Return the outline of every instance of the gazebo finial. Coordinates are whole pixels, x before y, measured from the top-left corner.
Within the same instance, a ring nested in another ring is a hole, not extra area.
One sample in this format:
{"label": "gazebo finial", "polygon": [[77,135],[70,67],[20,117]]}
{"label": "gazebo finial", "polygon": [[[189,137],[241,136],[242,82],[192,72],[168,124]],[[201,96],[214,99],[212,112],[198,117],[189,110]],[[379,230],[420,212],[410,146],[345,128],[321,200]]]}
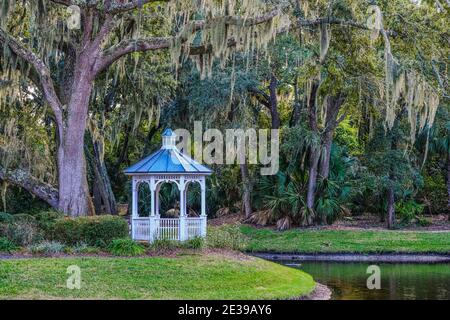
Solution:
{"label": "gazebo finial", "polygon": [[175,132],[173,132],[170,128],[166,128],[162,134],[162,148],[166,149],[175,148],[176,136]]}

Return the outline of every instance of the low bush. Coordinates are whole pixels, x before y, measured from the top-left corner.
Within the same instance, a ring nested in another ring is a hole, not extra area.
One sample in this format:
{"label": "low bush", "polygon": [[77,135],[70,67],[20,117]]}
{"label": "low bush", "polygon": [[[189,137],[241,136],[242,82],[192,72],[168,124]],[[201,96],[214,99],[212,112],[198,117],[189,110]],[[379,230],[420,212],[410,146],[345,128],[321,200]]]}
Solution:
{"label": "low bush", "polygon": [[20,213],[21,214],[16,214],[12,215],[13,217],[13,221],[16,222],[21,222],[36,223],[36,218],[33,216],[28,214]]}
{"label": "low bush", "polygon": [[41,211],[35,214],[34,215],[38,228],[41,229],[45,239],[53,239],[54,237],[54,227],[58,219],[62,219],[64,216],[63,214],[57,211],[53,211],[52,210],[48,211]]}
{"label": "low bush", "polygon": [[400,219],[402,224],[408,224],[415,218],[423,213],[424,209],[425,206],[414,201],[415,200],[403,201],[404,200],[397,202],[395,209]]}
{"label": "low bush", "polygon": [[126,239],[117,239],[113,240],[109,246],[109,250],[113,255],[120,256],[134,256],[141,255],[145,253],[145,247],[140,244],[135,242],[128,238],[124,238]]}
{"label": "low bush", "polygon": [[79,243],[72,247],[72,252],[76,254],[96,254],[100,252],[100,249],[96,247],[90,246],[87,244],[83,242],[81,243]]}
{"label": "low bush", "polygon": [[238,224],[234,225],[226,225],[218,227],[209,227],[207,234],[206,243],[207,247],[214,248],[219,248],[235,250],[241,250],[245,248],[246,244],[246,238],[241,232]]}
{"label": "low bush", "polygon": [[64,244],[60,242],[56,241],[43,241],[43,242],[29,246],[28,249],[34,254],[56,254],[63,253],[65,248]]}
{"label": "low bush", "polygon": [[103,216],[69,218],[57,219],[53,227],[53,239],[69,245],[75,245],[83,242],[91,246],[106,247],[115,239],[128,237],[129,231],[128,223],[121,217],[105,215]]}
{"label": "low bush", "polygon": [[7,238],[5,237],[0,237],[0,252],[3,252],[10,253],[17,250],[18,248],[14,243]]}
{"label": "low bush", "polygon": [[201,237],[195,237],[193,238],[188,240],[183,243],[183,245],[185,248],[192,249],[201,249],[204,245],[205,242],[203,238]]}
{"label": "low bush", "polygon": [[13,215],[10,214],[5,212],[0,212],[0,223],[8,223],[12,222],[14,218],[13,219]]}
{"label": "low bush", "polygon": [[418,225],[422,227],[427,227],[431,225],[432,223],[433,222],[429,219],[421,216],[417,216],[419,217],[416,217],[416,221],[417,225]]}
{"label": "low bush", "polygon": [[27,246],[36,242],[37,241],[42,240],[42,234],[39,230],[37,226],[35,221],[27,219],[15,219],[11,222],[6,224],[1,224],[0,229],[0,236],[8,238],[10,241],[19,246]]}
{"label": "low bush", "polygon": [[174,241],[166,239],[157,239],[153,241],[150,246],[150,250],[155,251],[168,251],[176,249],[180,247],[180,243],[178,241]]}

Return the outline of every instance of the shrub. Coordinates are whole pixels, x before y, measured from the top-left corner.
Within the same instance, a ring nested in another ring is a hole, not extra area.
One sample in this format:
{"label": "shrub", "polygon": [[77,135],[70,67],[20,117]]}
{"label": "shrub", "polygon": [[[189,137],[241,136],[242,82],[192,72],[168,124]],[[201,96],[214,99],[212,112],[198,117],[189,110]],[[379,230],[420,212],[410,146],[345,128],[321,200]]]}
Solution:
{"label": "shrub", "polygon": [[14,214],[13,217],[13,221],[16,222],[23,222],[36,223],[36,219],[34,216],[27,214],[22,213],[20,214]]}
{"label": "shrub", "polygon": [[419,204],[417,203],[413,200],[408,200],[410,201],[400,201],[397,203],[395,208],[402,223],[407,224],[411,222],[416,216],[420,216],[421,215],[423,211],[425,206],[423,204]]}
{"label": "shrub", "polygon": [[45,239],[53,239],[54,235],[54,227],[58,219],[61,219],[65,216],[61,213],[56,211],[42,211],[35,214],[34,215],[38,227],[43,233]]}
{"label": "shrub", "polygon": [[172,241],[167,239],[157,239],[153,241],[150,246],[150,249],[154,251],[168,251],[173,250],[180,247],[180,243],[176,241]]}
{"label": "shrub", "polygon": [[58,254],[64,252],[65,247],[62,243],[55,241],[43,241],[41,243],[29,246],[28,249],[34,254],[41,254],[39,253],[46,254]]}
{"label": "shrub", "polygon": [[419,217],[416,217],[416,222],[419,226],[424,227],[430,226],[432,224],[431,220],[421,216],[417,216]]}
{"label": "shrub", "polygon": [[241,250],[245,248],[246,244],[246,238],[241,232],[238,224],[234,225],[227,225],[219,227],[209,227],[206,240],[206,245],[211,248],[220,248],[236,250]]}
{"label": "shrub", "polygon": [[53,229],[53,238],[66,244],[71,245],[75,245],[82,242],[92,246],[106,247],[115,239],[127,237],[129,233],[128,223],[123,218],[119,217],[105,215],[105,216],[84,217],[72,218],[65,218],[56,220]]}
{"label": "shrub", "polygon": [[200,249],[204,246],[204,242],[205,242],[203,238],[198,236],[184,242],[183,245],[185,248],[192,249]]}
{"label": "shrub", "polygon": [[76,254],[95,254],[100,252],[99,248],[91,246],[83,242],[81,242],[72,247],[72,252]]}
{"label": "shrub", "polygon": [[145,253],[145,249],[141,244],[137,243],[132,240],[128,238],[124,238],[126,239],[117,239],[113,240],[109,246],[109,250],[113,255],[122,256],[134,256],[141,255]]}
{"label": "shrub", "polygon": [[17,245],[22,246],[27,246],[33,243],[42,239],[42,235],[39,231],[37,227],[36,222],[31,220],[25,219],[17,219],[19,220],[14,219],[14,221],[7,224],[3,224],[0,231],[0,235],[6,237],[11,241]]}
{"label": "shrub", "polygon": [[10,223],[12,222],[14,218],[13,219],[13,215],[10,214],[5,212],[0,212],[0,223]]}
{"label": "shrub", "polygon": [[18,249],[18,247],[6,237],[0,237],[0,252],[5,252],[10,253]]}

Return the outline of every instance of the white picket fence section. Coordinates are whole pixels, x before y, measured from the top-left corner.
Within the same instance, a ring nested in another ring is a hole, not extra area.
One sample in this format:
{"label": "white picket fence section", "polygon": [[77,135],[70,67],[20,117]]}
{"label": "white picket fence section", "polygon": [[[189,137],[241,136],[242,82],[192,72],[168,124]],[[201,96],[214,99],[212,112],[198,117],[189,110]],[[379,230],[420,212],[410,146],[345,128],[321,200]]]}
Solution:
{"label": "white picket fence section", "polygon": [[206,237],[206,217],[187,217],[183,219],[184,223],[180,223],[181,218],[161,218],[157,216],[153,217],[138,217],[132,218],[132,237],[134,240],[147,241],[151,242],[156,239],[160,239],[176,241],[181,241],[191,239],[197,237]]}
{"label": "white picket fence section", "polygon": [[148,218],[144,217],[140,218],[133,218],[132,221],[132,238],[135,240],[149,241],[150,239],[150,222]]}
{"label": "white picket fence section", "polygon": [[159,221],[159,226],[157,229],[157,239],[172,240],[180,240],[180,226],[179,219],[175,218],[160,218]]}
{"label": "white picket fence section", "polygon": [[190,217],[192,218],[187,218],[186,223],[187,235],[188,239],[192,239],[193,238],[202,236],[202,219],[200,218],[194,218]]}

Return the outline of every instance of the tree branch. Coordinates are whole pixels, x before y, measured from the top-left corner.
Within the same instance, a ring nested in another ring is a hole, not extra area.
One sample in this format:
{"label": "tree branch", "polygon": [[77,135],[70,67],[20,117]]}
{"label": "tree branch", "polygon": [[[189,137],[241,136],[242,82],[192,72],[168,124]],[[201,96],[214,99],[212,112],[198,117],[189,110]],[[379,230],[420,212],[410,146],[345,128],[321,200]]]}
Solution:
{"label": "tree branch", "polygon": [[[171,40],[176,39],[173,37],[154,37],[156,38],[144,39],[126,39],[111,47],[103,51],[99,60],[94,67],[95,73],[97,74],[101,72],[114,62],[123,56],[133,52],[140,52],[163,49],[169,48]],[[257,25],[270,20],[279,14],[279,10],[275,9],[263,15],[253,18],[248,18],[243,23],[241,18],[234,16],[228,16],[225,20],[225,24],[232,25],[240,24],[244,23],[245,26]],[[191,27],[193,32],[210,27],[211,23],[201,20],[197,21],[192,21],[193,25]],[[201,46],[197,47],[192,47],[189,54],[199,54],[204,53],[211,48]],[[235,44],[234,40],[230,38],[229,45],[231,46]],[[186,38],[180,39],[182,43],[187,42]]]}
{"label": "tree branch", "polygon": [[136,9],[141,7],[145,5],[146,4],[153,2],[167,2],[170,0],[132,0],[126,3],[118,3],[114,1],[111,1],[110,5],[107,7],[106,12],[111,14],[115,14],[122,13]]}
{"label": "tree branch", "polygon": [[[346,26],[360,29],[365,30],[370,30],[370,29],[366,24],[357,22],[352,20],[346,20],[329,16],[331,17],[325,17],[319,18],[312,20],[298,19],[297,23],[297,27],[302,28],[300,27],[311,26],[317,26],[322,24],[337,25]],[[397,32],[389,30],[385,30],[386,34],[392,36],[396,36]]]}
{"label": "tree branch", "polygon": [[260,103],[266,107],[270,109],[270,98],[268,94],[261,90],[252,86],[248,86],[247,90],[251,96],[252,96]]}
{"label": "tree branch", "polygon": [[101,72],[114,62],[123,56],[130,53],[135,52],[142,52],[152,50],[157,50],[162,49],[169,48],[170,42],[171,37],[155,37],[157,38],[145,39],[130,39],[124,40],[112,47],[103,52],[100,58],[94,67],[95,75]]}
{"label": "tree branch", "polygon": [[73,4],[74,4],[72,0],[49,0],[52,2],[56,4],[64,5],[65,6],[69,6]]}
{"label": "tree branch", "polygon": [[49,70],[42,60],[38,57],[30,50],[26,48],[18,41],[11,36],[4,30],[0,27],[0,41],[4,46],[8,46],[16,55],[32,65],[39,76],[40,87],[42,88],[44,96],[46,100],[52,109],[53,113],[54,113],[60,137],[62,138],[63,123],[62,118],[62,111],[61,104],[55,90],[53,82],[51,78]]}
{"label": "tree branch", "polygon": [[20,169],[11,170],[7,170],[0,166],[0,179],[23,188],[44,201],[54,208],[58,208],[58,193],[57,189],[50,185],[42,182],[25,171]]}

